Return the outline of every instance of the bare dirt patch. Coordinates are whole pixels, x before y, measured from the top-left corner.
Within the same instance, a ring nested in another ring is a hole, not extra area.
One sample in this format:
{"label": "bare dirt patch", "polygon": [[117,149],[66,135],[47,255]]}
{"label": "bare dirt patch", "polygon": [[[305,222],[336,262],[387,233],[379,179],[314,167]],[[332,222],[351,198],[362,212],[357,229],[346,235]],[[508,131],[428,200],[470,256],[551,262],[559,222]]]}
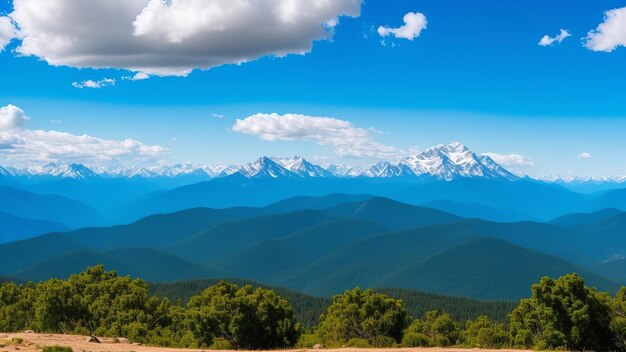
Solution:
{"label": "bare dirt patch", "polygon": [[[194,352],[209,351],[206,349],[196,350],[188,349],[163,348],[139,345],[126,342],[123,338],[120,343],[111,338],[98,338],[102,343],[89,343],[90,336],[26,333],[12,333],[4,334],[0,333],[0,346],[4,344],[4,347],[0,347],[0,352],[10,352],[14,351],[27,352],[40,352],[44,346],[51,346],[58,345],[71,347],[74,352]],[[478,351],[477,349],[457,349],[453,348],[449,349],[435,348],[398,348],[396,349],[365,349],[365,351],[370,352],[453,352]],[[351,352],[364,351],[364,349],[349,348],[335,349],[322,350],[330,352],[334,351]],[[313,352],[318,350],[292,349],[283,352]],[[499,352],[522,352],[519,350],[496,350]],[[23,339],[22,343],[16,343],[19,339]],[[489,350],[479,350],[482,351],[491,351]]]}

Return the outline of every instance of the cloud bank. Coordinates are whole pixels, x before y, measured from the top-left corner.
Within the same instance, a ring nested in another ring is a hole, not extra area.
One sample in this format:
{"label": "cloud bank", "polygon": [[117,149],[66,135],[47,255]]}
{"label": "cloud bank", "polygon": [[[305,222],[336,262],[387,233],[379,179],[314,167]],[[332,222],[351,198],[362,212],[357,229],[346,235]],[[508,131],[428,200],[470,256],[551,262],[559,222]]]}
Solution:
{"label": "cloud bank", "polygon": [[290,54],[310,53],[314,41],[329,39],[342,16],[360,16],[361,0],[125,0],[89,1],[61,0],[13,0],[14,11],[9,15],[21,30],[21,43],[16,50],[19,54],[36,56],[51,64],[83,68],[120,68],[152,75],[186,75],[195,69],[205,69],[226,64],[237,64],[268,56],[281,57]]}
{"label": "cloud bank", "polygon": [[615,9],[606,12],[604,20],[596,29],[589,32],[585,42],[585,46],[592,51],[599,51],[610,52],[614,50],[619,46],[626,46],[626,7]]}
{"label": "cloud bank", "polygon": [[99,160],[104,161],[115,159],[127,159],[144,160],[167,152],[166,148],[156,145],[150,146],[133,139],[117,140],[111,140],[85,135],[74,135],[66,132],[35,130],[24,128],[29,119],[21,108],[12,105],[0,108],[0,155],[6,160],[15,165],[22,165],[39,164],[43,162],[79,162]]}
{"label": "cloud bank", "polygon": [[421,31],[427,28],[427,20],[425,15],[421,13],[417,12],[409,12],[403,16],[404,25],[397,28],[394,28],[382,26],[378,27],[378,33],[381,37],[385,37],[391,35],[397,38],[402,39],[406,39],[411,41],[416,38],[420,36]]}
{"label": "cloud bank", "polygon": [[275,141],[279,140],[292,141],[312,141],[322,145],[332,146],[337,154],[342,157],[367,158],[383,158],[397,157],[401,152],[398,148],[381,144],[375,141],[369,129],[360,128],[347,121],[329,117],[319,117],[296,114],[290,114],[280,115],[275,113],[271,114],[265,114],[259,113],[243,119],[237,119],[232,128],[233,132],[257,136],[266,141]]}

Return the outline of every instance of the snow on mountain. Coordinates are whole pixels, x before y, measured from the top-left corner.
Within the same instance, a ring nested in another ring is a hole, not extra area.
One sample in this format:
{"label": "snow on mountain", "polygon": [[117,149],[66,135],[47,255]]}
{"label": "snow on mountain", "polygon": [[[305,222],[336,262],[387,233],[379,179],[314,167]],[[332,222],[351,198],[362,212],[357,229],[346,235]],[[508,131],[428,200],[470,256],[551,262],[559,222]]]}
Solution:
{"label": "snow on mountain", "polygon": [[270,158],[279,164],[286,169],[294,173],[299,176],[304,177],[331,177],[335,175],[332,172],[318,165],[310,163],[305,159],[300,156],[296,156],[291,158],[284,158],[276,157]]}
{"label": "snow on mountain", "polygon": [[98,174],[88,167],[82,164],[72,163],[73,164],[53,163],[49,163],[42,167],[34,167],[26,168],[19,173],[24,176],[39,177],[56,177],[60,178],[83,179],[98,177]]}
{"label": "snow on mountain", "polygon": [[288,170],[284,167],[275,161],[268,157],[265,156],[258,159],[243,166],[238,172],[245,176],[249,178],[257,178],[268,177],[272,178],[285,177],[292,177],[296,174]]}
{"label": "snow on mountain", "polygon": [[[213,166],[182,163],[144,167],[137,166],[129,167],[118,165],[106,168],[102,167],[90,168],[81,164],[61,164],[51,163],[42,167],[32,167],[20,170],[0,167],[0,176],[39,176],[62,177],[79,179],[98,176],[109,178],[173,178],[187,176],[209,179],[228,176],[238,173],[249,178],[307,177],[316,178],[342,177],[351,178],[359,177],[382,178],[405,177],[430,177],[448,181],[461,177],[465,178],[476,177],[496,179],[516,180],[520,178],[513,174],[485,155],[477,155],[460,143],[453,142],[448,144],[431,147],[419,154],[409,156],[397,162],[381,161],[367,168],[332,164],[325,168],[310,162],[300,156],[286,158],[280,157],[263,157],[244,165],[219,165]],[[622,177],[619,182],[626,182],[626,177]]]}
{"label": "snow on mountain", "polygon": [[612,183],[626,183],[626,175],[600,176],[579,176],[565,177],[558,175],[547,175],[537,178],[540,180],[546,182],[564,184],[578,185],[582,184],[591,183],[597,184]]}

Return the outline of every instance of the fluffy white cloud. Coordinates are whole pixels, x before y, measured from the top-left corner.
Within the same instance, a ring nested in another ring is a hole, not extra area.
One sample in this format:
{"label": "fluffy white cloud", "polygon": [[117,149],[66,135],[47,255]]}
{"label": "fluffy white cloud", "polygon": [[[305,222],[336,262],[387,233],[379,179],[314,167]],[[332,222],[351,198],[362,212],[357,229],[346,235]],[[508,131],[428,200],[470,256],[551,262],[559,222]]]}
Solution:
{"label": "fluffy white cloud", "polygon": [[589,159],[593,158],[593,155],[591,153],[585,152],[581,152],[583,153],[578,153],[577,156],[580,159]]}
{"label": "fluffy white cloud", "polygon": [[381,37],[385,37],[391,35],[397,38],[412,40],[420,36],[421,31],[427,27],[427,20],[425,15],[421,13],[417,12],[409,12],[403,16],[404,25],[397,28],[394,28],[382,26],[378,27],[378,33]]}
{"label": "fluffy white cloud", "polygon": [[258,136],[262,139],[268,141],[284,140],[289,141],[314,141],[321,145],[328,145],[333,146],[337,155],[345,157],[368,158],[388,158],[398,156],[401,152],[398,148],[381,144],[374,140],[369,130],[356,127],[348,121],[327,117],[318,117],[295,114],[280,115],[275,113],[271,114],[264,114],[260,113],[243,119],[237,119],[232,128],[234,132]]}
{"label": "fluffy white cloud", "polygon": [[5,130],[11,130],[16,128],[20,128],[30,119],[23,110],[16,106],[10,104],[0,108],[0,131]]}
{"label": "fluffy white cloud", "polygon": [[610,52],[614,50],[619,46],[626,46],[626,7],[615,9],[606,12],[604,20],[596,29],[589,32],[584,45],[589,49],[595,51],[599,51]]}
{"label": "fluffy white cloud", "polygon": [[559,34],[553,37],[546,35],[543,36],[538,43],[538,45],[543,46],[550,46],[554,44],[555,43],[560,43],[567,38],[571,36],[570,32],[564,29],[561,29]]}
{"label": "fluffy white cloud", "polygon": [[73,86],[80,89],[87,88],[98,89],[104,87],[110,86],[114,86],[116,82],[115,79],[105,78],[104,79],[95,81],[93,80],[87,80],[80,82],[73,82],[72,85]]}
{"label": "fluffy white cloud", "polygon": [[517,154],[509,154],[487,153],[483,154],[488,156],[496,162],[501,165],[507,167],[531,167],[535,166],[534,161],[529,157]]}
{"label": "fluffy white cloud", "polygon": [[12,22],[11,18],[4,16],[0,17],[0,52],[2,52],[12,39],[18,38],[19,34],[17,29]]}
{"label": "fluffy white cloud", "polygon": [[[22,165],[54,161],[75,162],[100,160],[129,159],[144,160],[165,153],[167,149],[157,145],[153,146],[146,145],[134,139],[116,140],[111,140],[85,135],[75,135],[64,132],[24,129],[24,124],[28,119],[21,109],[12,105],[0,108],[0,121],[12,121],[9,125],[2,124],[0,130],[0,155],[6,160],[13,164]],[[6,116],[10,117],[5,120]]]}
{"label": "fluffy white cloud", "polygon": [[313,41],[329,39],[341,16],[356,16],[360,14],[361,0],[126,0],[88,1],[62,0],[14,0],[14,10],[10,15],[21,29],[22,41],[16,52],[38,57],[53,65],[99,68],[120,68],[157,75],[186,75],[194,69],[206,69],[220,65],[246,62],[268,55],[281,56],[311,52]]}

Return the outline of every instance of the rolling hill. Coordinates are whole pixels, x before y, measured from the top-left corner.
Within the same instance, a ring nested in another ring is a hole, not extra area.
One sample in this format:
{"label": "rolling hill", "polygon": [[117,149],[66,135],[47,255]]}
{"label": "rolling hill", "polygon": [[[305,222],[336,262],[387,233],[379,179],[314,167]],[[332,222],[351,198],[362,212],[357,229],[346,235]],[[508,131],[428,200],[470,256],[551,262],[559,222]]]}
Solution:
{"label": "rolling hill", "polygon": [[28,219],[1,212],[0,213],[0,244],[16,241],[29,238],[46,233],[66,231],[71,229],[67,226],[57,222],[45,220],[36,220]]}
{"label": "rolling hill", "polygon": [[28,219],[45,220],[60,223],[74,228],[88,225],[92,225],[100,221],[100,215],[96,210],[85,204],[66,197],[55,195],[42,195],[19,189],[5,186],[0,186],[0,211],[15,216]]}

